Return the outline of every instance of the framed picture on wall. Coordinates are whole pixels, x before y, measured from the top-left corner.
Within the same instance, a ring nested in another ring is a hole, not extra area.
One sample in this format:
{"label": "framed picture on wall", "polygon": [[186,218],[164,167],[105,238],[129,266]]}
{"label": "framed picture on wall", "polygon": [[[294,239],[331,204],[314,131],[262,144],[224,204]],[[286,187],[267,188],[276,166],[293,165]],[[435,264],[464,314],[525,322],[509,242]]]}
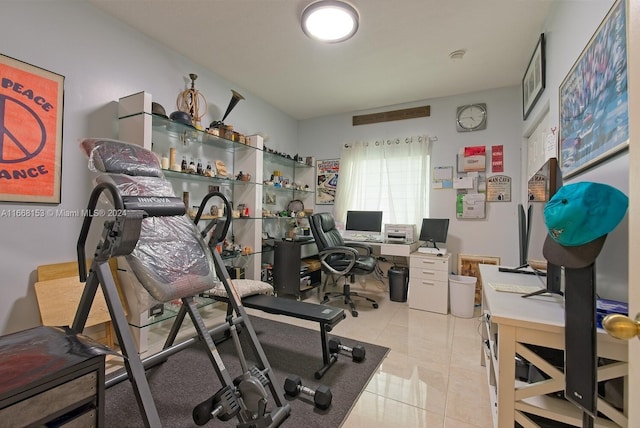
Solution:
{"label": "framed picture on wall", "polygon": [[482,303],[482,282],[480,277],[479,264],[483,264],[500,265],[500,257],[490,256],[459,254],[458,257],[458,275],[469,276],[477,278],[475,292],[474,304],[478,304]]}
{"label": "framed picture on wall", "polygon": [[544,33],[542,33],[539,38],[522,80],[523,119],[526,120],[545,88],[545,81],[546,77],[545,68],[545,42]]}
{"label": "framed picture on wall", "polygon": [[62,145],[63,97],[64,76],[43,69],[7,56],[0,55],[0,74],[2,82],[0,86],[0,162],[0,179],[2,183],[0,190],[0,201],[30,203],[57,204],[61,203],[61,167]]}
{"label": "framed picture on wall", "polygon": [[325,205],[334,204],[339,172],[339,160],[335,159],[331,160],[318,160],[316,172],[317,177],[316,190],[316,199],[315,203],[318,205]]}
{"label": "framed picture on wall", "polygon": [[625,2],[618,0],[612,7],[576,61],[559,87],[560,139],[558,152],[563,178],[569,178],[592,167],[628,147],[629,139],[627,51],[626,15]]}

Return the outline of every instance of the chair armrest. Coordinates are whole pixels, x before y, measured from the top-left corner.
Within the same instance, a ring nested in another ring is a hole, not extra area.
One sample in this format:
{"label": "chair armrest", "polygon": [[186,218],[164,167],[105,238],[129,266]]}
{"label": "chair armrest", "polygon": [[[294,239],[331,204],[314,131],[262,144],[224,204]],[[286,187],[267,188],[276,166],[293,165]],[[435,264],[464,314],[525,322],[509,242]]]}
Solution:
{"label": "chair armrest", "polygon": [[345,247],[346,246],[354,248],[358,248],[361,249],[365,251],[365,254],[361,254],[367,256],[371,256],[372,252],[372,247],[366,243],[362,242],[348,242],[350,243],[345,243]]}
{"label": "chair armrest", "polygon": [[[334,274],[343,275],[347,275],[353,267],[358,259],[359,253],[356,249],[345,246],[338,246],[334,247],[331,247],[319,252],[319,256],[321,264],[329,271]],[[348,261],[348,264],[341,270],[339,270],[329,264],[326,260],[326,258],[337,254],[341,254],[345,256],[344,261]]]}

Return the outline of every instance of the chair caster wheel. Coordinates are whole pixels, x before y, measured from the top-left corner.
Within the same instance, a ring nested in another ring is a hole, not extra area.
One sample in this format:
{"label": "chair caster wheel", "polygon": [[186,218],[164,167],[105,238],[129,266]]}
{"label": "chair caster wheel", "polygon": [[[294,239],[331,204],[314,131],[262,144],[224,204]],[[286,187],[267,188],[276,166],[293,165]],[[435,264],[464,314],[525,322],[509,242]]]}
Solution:
{"label": "chair caster wheel", "polygon": [[358,312],[356,311],[352,311],[352,316],[354,317],[358,317]]}
{"label": "chair caster wheel", "polygon": [[374,303],[373,306],[373,308],[377,308],[376,309],[380,306],[376,303]]}

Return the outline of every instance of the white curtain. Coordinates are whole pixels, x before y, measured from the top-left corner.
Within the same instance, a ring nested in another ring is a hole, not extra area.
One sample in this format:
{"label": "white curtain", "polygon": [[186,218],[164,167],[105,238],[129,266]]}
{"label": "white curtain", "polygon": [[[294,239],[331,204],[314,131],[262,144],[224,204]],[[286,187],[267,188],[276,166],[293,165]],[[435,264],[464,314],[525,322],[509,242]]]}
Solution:
{"label": "white curtain", "polygon": [[337,221],[344,224],[348,210],[359,210],[384,211],[383,224],[415,224],[419,227],[423,218],[428,217],[429,197],[431,140],[427,135],[390,139],[367,142],[355,142],[344,146],[340,160],[339,178],[336,193],[334,212]]}

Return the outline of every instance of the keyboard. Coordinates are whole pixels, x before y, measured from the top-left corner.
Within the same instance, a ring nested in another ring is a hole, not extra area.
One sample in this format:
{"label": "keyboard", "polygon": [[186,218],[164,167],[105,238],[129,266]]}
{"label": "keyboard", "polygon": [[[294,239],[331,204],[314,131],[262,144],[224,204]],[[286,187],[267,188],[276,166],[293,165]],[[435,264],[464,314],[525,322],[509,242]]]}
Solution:
{"label": "keyboard", "polygon": [[439,254],[446,255],[447,251],[446,249],[438,249],[431,247],[419,247],[417,251],[420,253],[432,254],[436,255]]}
{"label": "keyboard", "polygon": [[382,242],[382,236],[380,235],[353,235],[345,237],[344,236],[344,240],[347,241],[370,242]]}
{"label": "keyboard", "polygon": [[496,291],[503,292],[507,292],[519,294],[528,294],[540,290],[541,288],[535,285],[512,284],[510,283],[490,283],[489,285]]}
{"label": "keyboard", "polygon": [[348,241],[365,241],[366,239],[366,237],[362,236],[351,236],[343,238]]}

